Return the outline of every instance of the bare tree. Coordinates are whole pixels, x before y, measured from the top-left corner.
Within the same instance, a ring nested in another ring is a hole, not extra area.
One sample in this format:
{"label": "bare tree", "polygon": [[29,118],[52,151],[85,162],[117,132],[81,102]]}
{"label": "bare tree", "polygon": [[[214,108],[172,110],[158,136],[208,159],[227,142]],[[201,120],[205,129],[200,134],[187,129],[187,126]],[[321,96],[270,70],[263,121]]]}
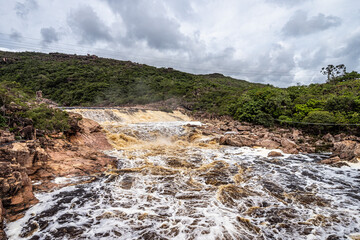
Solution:
{"label": "bare tree", "polygon": [[326,67],[323,67],[320,72],[324,75],[327,75],[327,81],[330,82],[336,79],[337,77],[342,76],[346,74],[346,67],[344,64],[340,64],[335,66],[330,64]]}

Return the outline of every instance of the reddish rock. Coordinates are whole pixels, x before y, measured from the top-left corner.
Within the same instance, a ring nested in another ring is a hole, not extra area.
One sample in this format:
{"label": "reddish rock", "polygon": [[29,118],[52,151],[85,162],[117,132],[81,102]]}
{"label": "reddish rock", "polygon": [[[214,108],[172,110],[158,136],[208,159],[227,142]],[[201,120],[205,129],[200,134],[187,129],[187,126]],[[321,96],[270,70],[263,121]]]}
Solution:
{"label": "reddish rock", "polygon": [[272,151],[268,153],[268,157],[281,157],[284,155],[280,152],[274,151]]}
{"label": "reddish rock", "polygon": [[341,161],[340,157],[338,156],[332,158],[321,160],[320,163],[323,164],[329,164],[329,165],[337,163]]}
{"label": "reddish rock", "polygon": [[4,225],[5,209],[3,208],[2,201],[0,201],[0,239],[2,240],[6,240],[7,238],[5,231],[3,230],[5,226]]}
{"label": "reddish rock", "polygon": [[9,132],[10,131],[0,130],[0,144],[7,143],[14,141],[15,141],[15,135]]}
{"label": "reddish rock", "polygon": [[295,142],[285,138],[286,139],[282,139],[281,142],[281,146],[286,149],[292,149],[297,148],[297,144]]}
{"label": "reddish rock", "polygon": [[339,156],[340,158],[341,159],[346,160],[350,160],[354,159],[359,152],[360,150],[359,144],[357,142],[349,140],[343,140],[345,141],[335,142],[334,144],[333,151],[333,155],[335,156]]}
{"label": "reddish rock", "polygon": [[298,140],[300,138],[301,132],[297,129],[293,129],[292,134],[292,139],[294,140]]}
{"label": "reddish rock", "polygon": [[97,150],[108,150],[112,149],[112,147],[109,143],[107,139],[105,134],[102,131],[102,129],[100,125],[96,122],[92,120],[88,119],[82,119],[79,123],[80,131],[76,132],[74,136],[70,136],[70,142],[73,144],[80,145],[84,145]]}
{"label": "reddish rock", "polygon": [[13,220],[19,218],[21,212],[27,209],[39,201],[34,197],[32,190],[32,186],[29,178],[26,172],[26,168],[17,163],[15,157],[10,163],[5,158],[0,163],[0,195],[3,205],[6,210],[7,217],[9,220]]}
{"label": "reddish rock", "polygon": [[325,135],[324,135],[322,139],[327,142],[329,142],[333,143],[335,140],[333,136],[329,133]]}
{"label": "reddish rock", "polygon": [[232,137],[228,136],[222,136],[219,141],[219,144],[222,145],[227,145],[231,146],[240,147],[246,146],[250,147],[254,146],[255,140],[256,139],[253,139],[248,136],[241,135],[241,136]]}
{"label": "reddish rock", "polygon": [[238,131],[251,131],[252,127],[251,129],[251,126],[239,125],[236,127]]}
{"label": "reddish rock", "polygon": [[[100,127],[96,122],[87,119],[81,120],[78,119],[76,123],[78,127],[72,126],[76,131],[69,134],[69,141],[62,134],[50,137],[40,137],[36,140],[31,140],[24,142],[15,142],[0,147],[0,196],[4,209],[6,209],[6,216],[8,220],[13,221],[23,216],[23,212],[30,207],[39,201],[34,197],[30,178],[42,181],[42,190],[48,190],[56,185],[49,182],[57,176],[68,176],[87,175],[103,171],[109,166],[114,167],[116,162],[114,158],[105,155],[98,150],[112,149]],[[1,142],[5,143],[13,140],[13,135],[1,130]],[[2,229],[0,225],[0,238]]]}
{"label": "reddish rock", "polygon": [[257,140],[256,145],[269,149],[275,149],[279,148],[280,144],[272,140],[268,139],[262,139],[258,141]]}

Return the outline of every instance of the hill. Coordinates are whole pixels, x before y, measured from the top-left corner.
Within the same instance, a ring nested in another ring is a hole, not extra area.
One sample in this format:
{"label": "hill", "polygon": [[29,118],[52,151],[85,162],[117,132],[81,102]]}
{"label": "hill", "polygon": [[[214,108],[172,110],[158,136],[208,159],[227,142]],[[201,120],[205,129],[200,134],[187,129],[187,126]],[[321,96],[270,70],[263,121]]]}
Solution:
{"label": "hill", "polygon": [[[309,128],[308,125],[299,125],[293,122],[347,124],[360,124],[360,76],[357,72],[347,73],[324,84],[312,84],[308,86],[294,86],[286,88],[281,88],[234,79],[217,73],[205,75],[196,75],[182,72],[169,68],[158,68],[133,62],[102,58],[93,55],[83,56],[54,53],[47,54],[30,52],[17,53],[11,52],[0,52],[0,81],[14,81],[19,83],[24,87],[33,91],[43,90],[44,96],[66,106],[120,106],[126,104],[145,104],[175,98],[185,107],[193,111],[204,111],[221,115],[229,115],[238,120],[270,126],[276,123],[295,124]],[[310,129],[316,128],[321,129],[325,126],[310,125]],[[337,127],[338,130],[344,130],[343,127]]]}
{"label": "hill", "polygon": [[262,85],[234,79],[217,74],[207,75],[195,75],[166,68],[158,68],[132,62],[101,58],[94,56],[82,56],[53,53],[47,54],[26,52],[22,53],[0,52],[1,59],[5,59],[0,66],[0,81],[15,81],[35,91],[42,90],[45,96],[65,106],[115,106],[126,104],[142,104],[160,101],[175,97],[184,100],[191,105],[191,109],[205,109],[223,114],[228,113],[222,103],[241,93],[250,89],[261,87]]}

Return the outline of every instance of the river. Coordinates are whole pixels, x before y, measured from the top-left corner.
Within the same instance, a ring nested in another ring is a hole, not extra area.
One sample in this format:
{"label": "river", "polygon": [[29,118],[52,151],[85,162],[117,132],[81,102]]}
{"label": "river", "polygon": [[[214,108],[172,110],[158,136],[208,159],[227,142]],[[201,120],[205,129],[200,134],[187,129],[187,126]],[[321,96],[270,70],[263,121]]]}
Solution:
{"label": "river", "polygon": [[[215,239],[350,239],[360,232],[360,170],[348,167],[335,168],[315,163],[324,155],[292,155],[286,154],[282,157],[270,158],[266,157],[270,150],[258,148],[219,146],[210,136],[203,136],[195,129],[201,122],[195,122],[179,112],[168,113],[148,110],[126,111],[115,109],[70,109],[102,124],[115,149],[105,153],[118,159],[118,167],[94,178],[88,183],[65,187],[52,192],[35,194],[40,203],[28,210],[22,219],[8,224],[7,233],[10,239],[204,239],[208,240]],[[62,179],[55,181],[71,181],[75,179]]]}

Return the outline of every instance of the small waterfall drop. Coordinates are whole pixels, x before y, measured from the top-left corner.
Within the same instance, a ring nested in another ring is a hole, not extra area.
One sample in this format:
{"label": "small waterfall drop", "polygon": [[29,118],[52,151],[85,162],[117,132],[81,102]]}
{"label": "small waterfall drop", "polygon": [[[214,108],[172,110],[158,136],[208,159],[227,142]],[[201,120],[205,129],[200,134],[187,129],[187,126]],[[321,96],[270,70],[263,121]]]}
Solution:
{"label": "small waterfall drop", "polygon": [[41,202],[29,210],[23,218],[8,225],[8,234],[11,239],[206,239],[344,239],[352,234],[360,232],[360,170],[347,167],[337,168],[315,164],[311,156],[286,154],[278,158],[267,158],[269,150],[256,148],[221,147],[212,139],[199,133],[194,126],[201,125],[180,112],[169,113],[158,111],[142,110],[96,109],[75,109],[70,111],[79,113],[84,117],[92,119],[101,123],[115,149],[105,153],[118,158],[118,168],[90,183],[67,187],[48,193],[42,193],[37,195]]}

